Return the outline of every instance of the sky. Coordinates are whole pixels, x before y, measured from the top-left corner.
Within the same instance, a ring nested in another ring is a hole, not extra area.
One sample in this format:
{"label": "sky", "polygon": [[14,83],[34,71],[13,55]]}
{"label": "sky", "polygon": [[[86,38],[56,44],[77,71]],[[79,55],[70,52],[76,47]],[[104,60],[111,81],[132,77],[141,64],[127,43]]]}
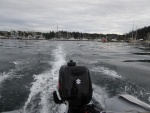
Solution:
{"label": "sky", "polygon": [[33,31],[43,31],[41,32],[57,31],[57,24],[58,26],[58,30],[71,31],[75,31],[87,33],[100,33],[104,34],[111,33],[122,34],[127,33],[133,29],[134,30],[147,26],[150,26],[150,0],[0,0],[0,30],[6,30],[10,31],[10,30]]}

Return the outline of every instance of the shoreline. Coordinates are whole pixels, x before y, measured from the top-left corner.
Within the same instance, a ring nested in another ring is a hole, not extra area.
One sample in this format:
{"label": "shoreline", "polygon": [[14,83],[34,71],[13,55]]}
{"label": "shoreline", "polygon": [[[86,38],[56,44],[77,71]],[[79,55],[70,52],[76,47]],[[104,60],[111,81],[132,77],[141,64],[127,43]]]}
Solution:
{"label": "shoreline", "polygon": [[5,40],[43,40],[56,41],[95,41],[93,40],[66,40],[68,39],[63,40],[59,40],[47,39],[12,39],[6,38],[8,39],[4,38],[6,39],[2,38],[0,38],[0,39]]}
{"label": "shoreline", "polygon": [[[71,40],[67,39],[62,39],[64,40],[60,39],[56,40],[58,39],[19,39],[5,38],[0,38],[0,40],[42,40],[55,41],[89,41],[98,42],[102,42],[103,43],[102,41],[92,40],[79,40],[71,39],[73,40],[69,39]],[[141,41],[143,42],[132,43],[135,44],[141,44],[145,46],[150,46],[150,41]],[[113,43],[114,42],[115,43],[119,43],[119,42],[123,43],[127,43],[132,44],[131,42],[123,41],[109,41],[104,43]]]}

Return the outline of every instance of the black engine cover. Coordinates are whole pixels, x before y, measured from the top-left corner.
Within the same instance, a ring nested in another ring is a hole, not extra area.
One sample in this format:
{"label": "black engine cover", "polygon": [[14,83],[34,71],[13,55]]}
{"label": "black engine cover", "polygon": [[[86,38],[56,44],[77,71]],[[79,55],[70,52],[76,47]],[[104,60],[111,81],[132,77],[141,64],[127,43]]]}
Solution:
{"label": "black engine cover", "polygon": [[84,66],[77,66],[73,65],[69,66],[63,65],[65,66],[61,66],[59,73],[59,77],[58,90],[62,99],[65,100],[69,101],[71,105],[76,106],[83,106],[87,104],[91,101],[92,95],[92,86],[91,82],[90,75],[88,68]]}

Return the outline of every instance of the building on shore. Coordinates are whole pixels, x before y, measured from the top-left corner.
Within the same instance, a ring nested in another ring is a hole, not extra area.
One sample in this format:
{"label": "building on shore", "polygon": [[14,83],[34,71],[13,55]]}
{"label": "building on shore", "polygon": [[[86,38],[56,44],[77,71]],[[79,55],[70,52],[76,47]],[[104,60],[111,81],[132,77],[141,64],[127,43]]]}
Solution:
{"label": "building on shore", "polygon": [[18,31],[15,31],[11,30],[10,33],[10,39],[17,39],[19,35],[18,36]]}

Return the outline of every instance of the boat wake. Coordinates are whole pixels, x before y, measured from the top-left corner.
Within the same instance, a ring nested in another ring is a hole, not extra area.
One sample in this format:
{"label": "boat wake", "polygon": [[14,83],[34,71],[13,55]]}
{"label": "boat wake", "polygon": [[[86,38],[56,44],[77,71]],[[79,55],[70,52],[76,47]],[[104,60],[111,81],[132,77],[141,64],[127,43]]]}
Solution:
{"label": "boat wake", "polygon": [[108,98],[108,95],[105,89],[106,88],[103,88],[97,85],[93,84],[92,83],[93,91],[92,101],[94,104],[95,105],[98,107],[101,107],[103,110],[105,108],[105,104],[104,104],[106,99]]}
{"label": "boat wake", "polygon": [[[56,84],[57,86],[58,80],[59,70],[62,65],[66,64],[66,59],[65,61],[66,56],[65,51],[64,51],[62,46],[58,46],[54,51],[53,49],[53,54],[52,54],[54,58],[53,62],[49,62],[50,66],[51,64],[52,66],[51,70],[49,70],[43,73],[38,75],[34,75],[34,82],[32,82],[32,86],[30,89],[30,93],[26,102],[23,108],[23,113],[60,113],[64,113],[65,109],[66,109],[66,105],[63,104],[59,105],[55,104],[53,100],[53,96],[52,94],[55,89],[56,89]],[[104,101],[107,97],[107,95],[105,91],[106,90],[102,88],[93,84],[93,88],[94,92],[93,93],[93,97],[92,102],[99,105],[99,104],[103,107],[104,107],[103,102],[104,104]]]}
{"label": "boat wake", "polygon": [[0,84],[1,86],[2,82],[9,78],[10,74],[14,72],[11,71],[7,73],[6,72],[0,73]]}
{"label": "boat wake", "polygon": [[32,83],[32,87],[30,89],[30,93],[26,102],[25,103],[23,110],[24,113],[51,113],[62,112],[64,108],[64,105],[57,105],[53,102],[53,98],[52,94],[56,87],[57,83],[58,77],[60,66],[65,64],[66,63],[65,58],[65,53],[62,46],[58,46],[57,48],[53,50],[53,53],[54,61],[49,63],[53,65],[52,66],[51,70],[49,70],[43,73],[38,75],[34,75],[34,82]]}
{"label": "boat wake", "polygon": [[103,73],[101,74],[107,75],[112,78],[124,78],[115,71],[108,68],[108,67],[101,66],[99,67],[92,67],[90,70],[94,72]]}
{"label": "boat wake", "polygon": [[4,72],[0,73],[0,84],[2,84],[5,80],[15,78],[19,78],[23,76],[24,75],[20,74],[18,76],[17,72],[21,71],[23,69],[19,66],[17,65],[19,64],[15,64],[15,68],[14,69],[10,69],[8,72]]}

